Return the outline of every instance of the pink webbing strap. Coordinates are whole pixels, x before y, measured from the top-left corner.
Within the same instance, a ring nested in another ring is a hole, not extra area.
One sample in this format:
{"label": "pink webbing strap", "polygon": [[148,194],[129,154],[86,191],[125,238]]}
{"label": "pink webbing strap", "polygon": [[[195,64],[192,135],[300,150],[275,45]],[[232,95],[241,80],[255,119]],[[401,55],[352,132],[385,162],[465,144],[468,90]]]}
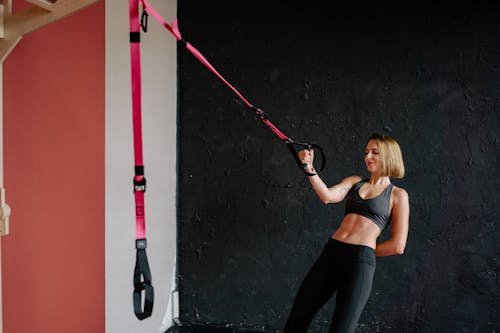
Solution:
{"label": "pink webbing strap", "polygon": [[137,318],[141,320],[151,316],[154,302],[154,291],[151,281],[151,275],[146,253],[147,242],[146,241],[144,196],[146,189],[146,180],[144,176],[144,171],[142,145],[141,96],[141,70],[140,47],[140,30],[141,26],[139,22],[139,0],[129,0],[130,32],[131,83],[132,89],[133,138],[134,142],[134,156],[135,174],[133,179],[136,217],[136,261],[133,279],[134,286],[133,297],[134,312]]}
{"label": "pink webbing strap", "polygon": [[259,108],[250,103],[238,90],[225,79],[195,47],[183,39],[178,27],[177,19],[174,20],[171,25],[167,23],[151,5],[145,0],[139,0],[142,4],[146,14],[151,15],[162,25],[180,42],[184,45],[186,49],[204,65],[240,98],[246,106],[250,108],[258,115],[262,122],[270,128],[280,139],[286,143],[293,157],[303,172],[309,175],[313,175],[304,170],[308,167],[299,158],[296,150],[295,145],[301,146],[310,149],[316,148],[320,151],[322,159],[320,167],[315,169],[319,172],[324,169],[326,160],[324,152],[322,148],[316,144],[302,143],[295,142],[278,129],[268,118],[266,114]]}
{"label": "pink webbing strap", "polygon": [[140,0],[144,7],[146,13],[152,16],[169,31],[173,34],[176,39],[184,44],[187,50],[191,53],[214,74],[227,86],[250,108],[255,111],[260,118],[281,140],[291,140],[283,133],[270,121],[262,110],[251,103],[245,98],[241,92],[240,92],[224,78],[196,48],[189,43],[183,40],[177,24],[177,19],[174,20],[170,26],[146,0]]}
{"label": "pink webbing strap", "polygon": [[[142,172],[138,169],[133,180],[141,182],[144,178],[143,165],[142,138],[142,130],[141,109],[142,101],[141,97],[142,93],[141,88],[141,69],[140,46],[140,26],[138,18],[138,0],[130,0],[130,28],[131,36],[130,49],[132,96],[133,135],[134,147],[134,160],[136,169],[142,167]],[[139,239],[145,238],[145,226],[144,203],[144,191],[134,191],[136,203],[136,207],[142,207],[138,212],[142,214],[136,214],[137,223],[136,224],[136,238]]]}

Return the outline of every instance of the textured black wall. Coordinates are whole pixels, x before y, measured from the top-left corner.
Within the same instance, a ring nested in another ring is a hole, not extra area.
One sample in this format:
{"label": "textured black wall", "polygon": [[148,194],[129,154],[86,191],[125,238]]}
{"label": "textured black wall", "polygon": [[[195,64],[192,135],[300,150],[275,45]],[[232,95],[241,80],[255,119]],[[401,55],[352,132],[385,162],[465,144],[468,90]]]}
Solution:
{"label": "textured black wall", "polygon": [[[362,156],[368,135],[387,126],[402,146],[408,176],[393,182],[409,191],[411,208],[410,234],[405,255],[379,258],[373,291],[359,323],[359,332],[492,332],[500,330],[499,195],[500,69],[500,11],[496,8],[419,7],[402,10],[386,7],[361,8],[292,1],[206,1],[180,0],[178,17],[182,36],[200,50],[215,67],[251,101],[266,111],[272,122],[286,134],[299,141],[312,141],[325,147],[328,167],[320,176],[331,185],[354,172],[367,177]],[[184,49],[179,48],[179,140],[178,273],[182,322],[281,331],[300,281],[342,219],[343,205],[321,205],[285,146],[236,96]],[[334,304],[333,300],[317,315],[310,332],[326,332]],[[380,239],[390,236],[387,230]]]}

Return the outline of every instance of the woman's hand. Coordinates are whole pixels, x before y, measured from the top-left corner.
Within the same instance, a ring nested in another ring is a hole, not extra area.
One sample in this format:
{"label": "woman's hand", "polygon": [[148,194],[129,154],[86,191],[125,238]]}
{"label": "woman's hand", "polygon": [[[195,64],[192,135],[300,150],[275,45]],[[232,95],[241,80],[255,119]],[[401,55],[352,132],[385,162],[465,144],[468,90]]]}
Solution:
{"label": "woman's hand", "polygon": [[298,152],[299,159],[305,164],[307,165],[305,171],[309,173],[316,173],[314,169],[313,163],[314,159],[314,150],[312,149],[305,149]]}

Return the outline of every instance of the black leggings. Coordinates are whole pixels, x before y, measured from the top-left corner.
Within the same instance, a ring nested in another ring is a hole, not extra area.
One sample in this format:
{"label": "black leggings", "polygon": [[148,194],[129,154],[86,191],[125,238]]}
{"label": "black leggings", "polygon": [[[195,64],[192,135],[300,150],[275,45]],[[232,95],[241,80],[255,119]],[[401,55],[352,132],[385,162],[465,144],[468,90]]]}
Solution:
{"label": "black leggings", "polygon": [[372,283],[376,265],[374,250],[367,246],[344,243],[331,238],[324,248],[321,254],[305,277],[298,291],[283,333],[306,332],[315,314],[332,296],[336,292],[336,304],[329,332],[342,333],[353,332],[370,295],[372,287]]}

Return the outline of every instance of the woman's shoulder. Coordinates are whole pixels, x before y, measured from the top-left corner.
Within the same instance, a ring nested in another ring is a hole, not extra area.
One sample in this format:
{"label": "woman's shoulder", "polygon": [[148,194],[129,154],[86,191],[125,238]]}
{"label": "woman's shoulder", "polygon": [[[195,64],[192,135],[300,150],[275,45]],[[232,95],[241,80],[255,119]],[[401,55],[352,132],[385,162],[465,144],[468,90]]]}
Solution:
{"label": "woman's shoulder", "polygon": [[352,186],[363,181],[364,179],[358,175],[352,175],[345,177],[342,181],[342,183],[347,183],[351,185]]}
{"label": "woman's shoulder", "polygon": [[405,201],[407,202],[409,197],[408,192],[403,188],[393,185],[392,195],[393,195],[396,200],[401,201]]}
{"label": "woman's shoulder", "polygon": [[357,175],[351,175],[346,177],[341,181],[350,182],[348,183],[354,184],[358,183],[364,179]]}

